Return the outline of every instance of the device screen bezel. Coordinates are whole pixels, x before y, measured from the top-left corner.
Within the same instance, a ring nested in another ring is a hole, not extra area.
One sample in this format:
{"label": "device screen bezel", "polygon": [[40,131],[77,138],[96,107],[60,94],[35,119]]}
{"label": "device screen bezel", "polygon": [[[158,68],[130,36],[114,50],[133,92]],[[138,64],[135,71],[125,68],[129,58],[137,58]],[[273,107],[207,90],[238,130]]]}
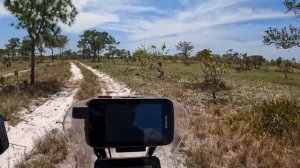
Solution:
{"label": "device screen bezel", "polygon": [[[138,99],[94,99],[89,101],[87,105],[89,110],[87,119],[86,124],[86,139],[88,144],[93,147],[135,147],[160,146],[169,144],[173,141],[174,137],[174,115],[173,102],[168,99]],[[106,140],[105,121],[105,111],[99,111],[99,112],[96,118],[94,114],[92,114],[91,109],[96,106],[99,106],[99,104],[115,104],[161,104],[162,112],[161,117],[162,121],[161,122],[162,133],[164,138],[159,143],[158,141],[154,142],[144,142],[139,141],[131,142],[110,142]],[[167,118],[167,127],[166,129],[165,120]],[[104,129],[98,129],[102,127]],[[97,128],[95,127],[97,124]]]}

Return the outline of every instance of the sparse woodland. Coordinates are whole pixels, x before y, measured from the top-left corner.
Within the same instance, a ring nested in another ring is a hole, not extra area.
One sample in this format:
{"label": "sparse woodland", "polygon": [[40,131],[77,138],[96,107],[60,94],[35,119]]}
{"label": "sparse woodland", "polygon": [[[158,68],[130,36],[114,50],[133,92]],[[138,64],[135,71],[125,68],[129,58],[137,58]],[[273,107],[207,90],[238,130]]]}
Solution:
{"label": "sparse woodland", "polygon": [[[0,114],[10,126],[15,126],[23,121],[19,111],[34,106],[38,106],[49,97],[59,92],[67,85],[72,75],[71,70],[71,62],[80,69],[83,78],[78,85],[78,91],[74,99],[81,100],[99,95],[104,86],[102,81],[82,64],[106,73],[112,77],[125,83],[131,89],[142,95],[169,97],[181,103],[188,110],[191,117],[192,124],[187,137],[182,145],[186,167],[283,167],[291,168],[300,167],[300,64],[296,58],[288,59],[283,56],[270,60],[262,55],[250,55],[246,53],[240,53],[235,49],[230,49],[224,53],[218,55],[211,49],[196,50],[197,46],[187,41],[179,41],[176,46],[169,46],[165,43],[146,46],[138,46],[134,52],[119,48],[119,40],[107,32],[95,30],[86,30],[81,34],[77,43],[78,51],[68,49],[69,38],[61,33],[58,22],[69,25],[73,24],[78,12],[74,5],[68,0],[27,1],[5,0],[4,5],[16,18],[15,28],[25,30],[29,35],[23,38],[11,37],[0,51]],[[36,165],[40,167],[47,165],[54,168],[65,159],[69,153],[68,146],[61,132],[54,130],[35,142],[36,147],[16,166],[21,168]],[[294,25],[280,29],[276,28],[269,28],[262,39],[264,44],[285,50],[300,46],[300,28]],[[299,16],[300,10],[300,4],[293,0],[285,0],[283,4],[287,7],[287,12]],[[49,8],[57,11],[52,14],[46,12]],[[178,53],[170,54],[170,48],[174,48]],[[51,163],[44,159],[51,155]],[[34,155],[39,155],[33,160],[28,159]],[[62,5],[69,10],[63,10]],[[47,150],[51,147],[56,150]]]}

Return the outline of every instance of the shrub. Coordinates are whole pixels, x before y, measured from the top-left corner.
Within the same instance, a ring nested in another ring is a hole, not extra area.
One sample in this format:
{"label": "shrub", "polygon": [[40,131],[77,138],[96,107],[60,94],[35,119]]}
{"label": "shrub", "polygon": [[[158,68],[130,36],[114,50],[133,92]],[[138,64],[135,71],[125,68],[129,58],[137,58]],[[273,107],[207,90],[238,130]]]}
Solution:
{"label": "shrub", "polygon": [[208,158],[206,153],[205,152],[202,148],[199,147],[197,148],[193,151],[188,154],[189,156],[186,161],[186,166],[189,168],[201,167],[202,168],[207,168],[211,167],[209,163],[209,158]]}
{"label": "shrub", "polygon": [[[260,132],[269,133],[269,134],[278,138],[282,138],[283,136],[287,135],[290,137],[294,137],[295,134],[299,134],[300,134],[300,109],[296,102],[287,100],[278,100],[280,101],[276,101],[264,102],[263,104],[259,105],[254,108],[254,112],[258,114],[259,118],[257,122],[257,127]],[[298,139],[300,136],[298,135]]]}
{"label": "shrub", "polygon": [[54,165],[59,163],[64,160],[65,160],[68,154],[68,148],[66,140],[64,136],[64,134],[60,133],[58,130],[54,129],[41,138],[35,141],[33,150],[28,154],[25,155],[24,159],[19,162],[15,167],[17,168],[34,167],[48,167],[50,168],[55,167]]}

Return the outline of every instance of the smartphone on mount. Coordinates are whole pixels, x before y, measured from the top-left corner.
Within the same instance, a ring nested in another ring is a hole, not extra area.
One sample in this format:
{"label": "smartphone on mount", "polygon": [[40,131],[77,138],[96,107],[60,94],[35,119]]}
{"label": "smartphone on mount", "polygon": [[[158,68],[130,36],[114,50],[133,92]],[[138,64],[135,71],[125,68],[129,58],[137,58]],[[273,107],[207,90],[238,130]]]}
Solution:
{"label": "smartphone on mount", "polygon": [[89,145],[93,147],[115,147],[134,147],[157,146],[167,145],[173,141],[174,129],[174,110],[172,101],[165,99],[94,99],[89,101],[87,105],[88,109],[88,113],[85,126],[86,140]]}

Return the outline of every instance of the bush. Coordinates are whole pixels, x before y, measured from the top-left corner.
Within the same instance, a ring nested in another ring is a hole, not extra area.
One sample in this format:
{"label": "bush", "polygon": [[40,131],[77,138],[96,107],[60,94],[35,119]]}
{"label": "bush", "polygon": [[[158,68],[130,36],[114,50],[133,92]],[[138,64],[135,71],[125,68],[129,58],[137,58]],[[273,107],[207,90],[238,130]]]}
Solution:
{"label": "bush", "polygon": [[186,167],[191,168],[199,167],[203,168],[207,168],[212,167],[209,164],[209,158],[208,158],[206,153],[205,152],[202,148],[196,148],[195,150],[187,154],[189,155],[189,156],[186,161]]}
{"label": "bush", "polygon": [[258,130],[269,134],[278,138],[282,138],[286,135],[290,137],[294,137],[294,135],[298,136],[299,139],[300,129],[300,109],[296,102],[287,100],[278,100],[280,101],[275,101],[265,102],[262,104],[254,108],[254,112],[258,114],[259,118],[257,122],[257,126]]}

